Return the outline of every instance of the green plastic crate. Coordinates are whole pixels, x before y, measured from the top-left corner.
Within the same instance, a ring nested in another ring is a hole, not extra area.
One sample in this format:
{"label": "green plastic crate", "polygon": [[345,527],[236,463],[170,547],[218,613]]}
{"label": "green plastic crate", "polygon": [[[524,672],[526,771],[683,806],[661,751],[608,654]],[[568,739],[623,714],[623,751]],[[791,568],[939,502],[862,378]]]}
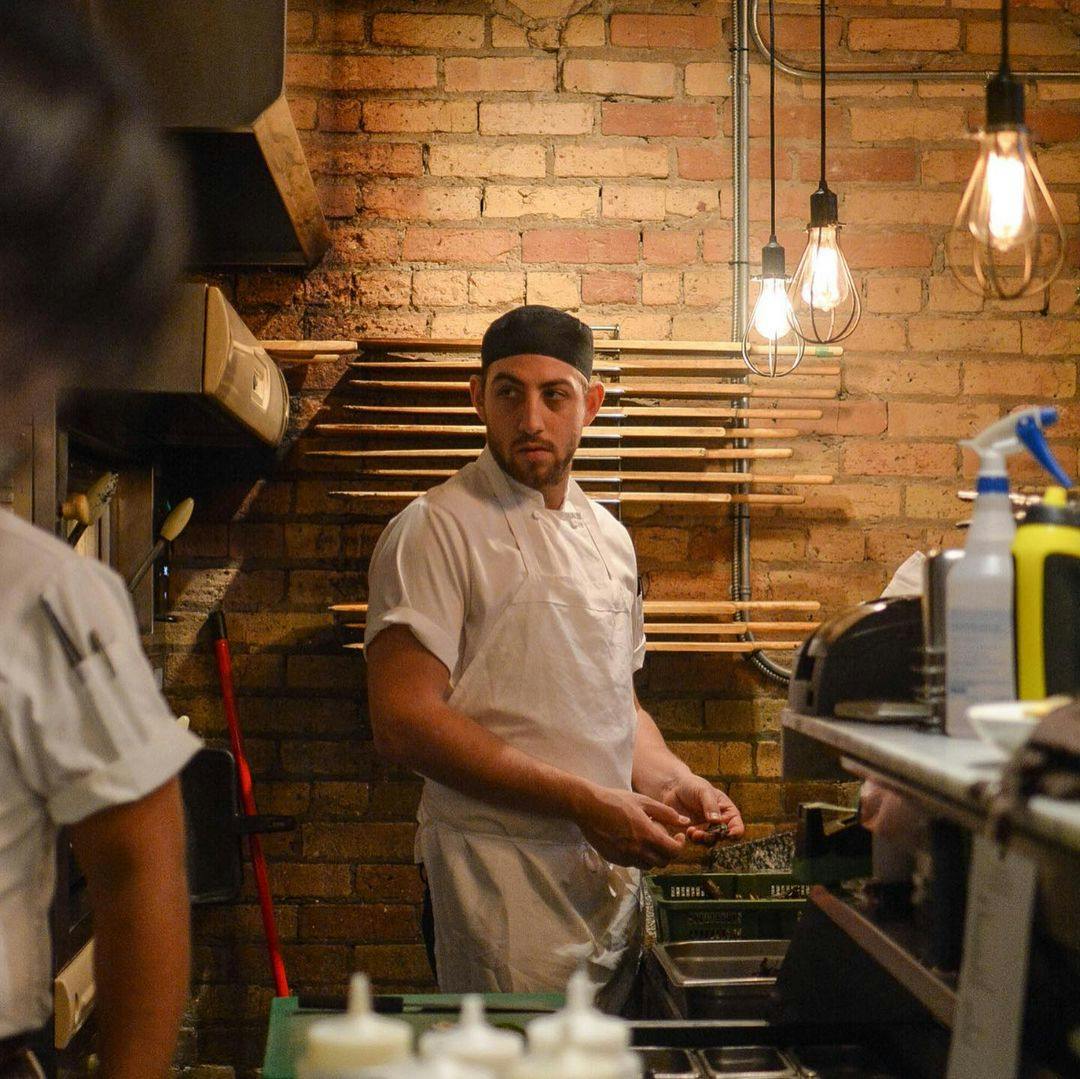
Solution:
{"label": "green plastic crate", "polygon": [[657,940],[661,943],[695,940],[746,939],[789,939],[805,906],[810,886],[796,881],[790,873],[700,873],[696,874],[666,874],[647,877],[646,882],[656,914]]}

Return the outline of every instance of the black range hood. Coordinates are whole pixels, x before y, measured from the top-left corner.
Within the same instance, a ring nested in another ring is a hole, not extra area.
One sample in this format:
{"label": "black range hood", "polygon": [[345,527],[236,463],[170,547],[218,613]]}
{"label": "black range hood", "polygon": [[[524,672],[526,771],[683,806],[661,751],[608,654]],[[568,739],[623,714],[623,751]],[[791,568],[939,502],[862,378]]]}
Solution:
{"label": "black range hood", "polygon": [[161,119],[187,165],[194,194],[196,232],[190,269],[203,271],[266,266],[313,267],[329,246],[329,234],[284,92],[286,0],[92,0],[92,12],[104,32],[115,39],[143,74]]}

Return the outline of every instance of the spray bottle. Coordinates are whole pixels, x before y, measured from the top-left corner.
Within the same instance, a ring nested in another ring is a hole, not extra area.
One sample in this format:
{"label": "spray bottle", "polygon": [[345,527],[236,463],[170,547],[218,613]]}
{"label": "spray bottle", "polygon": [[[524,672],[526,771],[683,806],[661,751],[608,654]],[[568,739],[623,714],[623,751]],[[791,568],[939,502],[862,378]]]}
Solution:
{"label": "spray bottle", "polygon": [[951,736],[973,737],[975,733],[967,718],[967,709],[976,704],[1016,699],[1014,611],[1014,569],[1011,549],[1016,530],[1009,494],[1006,458],[1024,448],[1016,428],[1024,420],[1042,429],[1057,422],[1056,409],[1033,407],[1011,413],[961,445],[973,450],[979,457],[976,503],[962,559],[952,568],[946,583],[946,733]]}

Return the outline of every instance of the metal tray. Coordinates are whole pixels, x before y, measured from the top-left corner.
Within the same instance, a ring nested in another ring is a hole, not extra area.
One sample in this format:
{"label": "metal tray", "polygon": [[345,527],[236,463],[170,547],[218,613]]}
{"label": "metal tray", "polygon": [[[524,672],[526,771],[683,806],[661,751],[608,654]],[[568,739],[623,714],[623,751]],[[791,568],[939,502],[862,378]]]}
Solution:
{"label": "metal tray", "polygon": [[701,1054],[709,1079],[798,1079],[798,1073],[788,1058],[779,1050],[771,1046],[731,1046],[706,1050]]}
{"label": "metal tray", "polygon": [[757,984],[766,989],[774,984],[788,947],[787,940],[711,940],[657,944],[653,951],[670,984],[681,989],[710,989],[722,993],[726,987],[742,991]]}
{"label": "metal tray", "polygon": [[634,1050],[642,1059],[647,1075],[653,1079],[702,1079],[702,1072],[693,1055],[684,1049],[660,1047],[641,1047]]}

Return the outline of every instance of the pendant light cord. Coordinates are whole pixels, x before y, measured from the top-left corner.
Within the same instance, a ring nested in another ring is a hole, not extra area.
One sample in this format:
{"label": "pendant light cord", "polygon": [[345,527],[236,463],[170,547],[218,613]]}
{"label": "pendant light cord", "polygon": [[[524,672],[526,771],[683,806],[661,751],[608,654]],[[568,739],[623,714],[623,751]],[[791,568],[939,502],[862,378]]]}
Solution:
{"label": "pendant light cord", "polygon": [[824,188],[826,184],[826,31],[825,0],[820,1],[820,21],[819,34],[820,56],[820,187]]}
{"label": "pendant light cord", "polygon": [[769,65],[770,75],[769,94],[770,170],[770,241],[775,242],[776,238],[775,213],[776,203],[775,148],[775,52],[774,44],[775,38],[774,0],[769,0],[769,43],[770,61]]}

